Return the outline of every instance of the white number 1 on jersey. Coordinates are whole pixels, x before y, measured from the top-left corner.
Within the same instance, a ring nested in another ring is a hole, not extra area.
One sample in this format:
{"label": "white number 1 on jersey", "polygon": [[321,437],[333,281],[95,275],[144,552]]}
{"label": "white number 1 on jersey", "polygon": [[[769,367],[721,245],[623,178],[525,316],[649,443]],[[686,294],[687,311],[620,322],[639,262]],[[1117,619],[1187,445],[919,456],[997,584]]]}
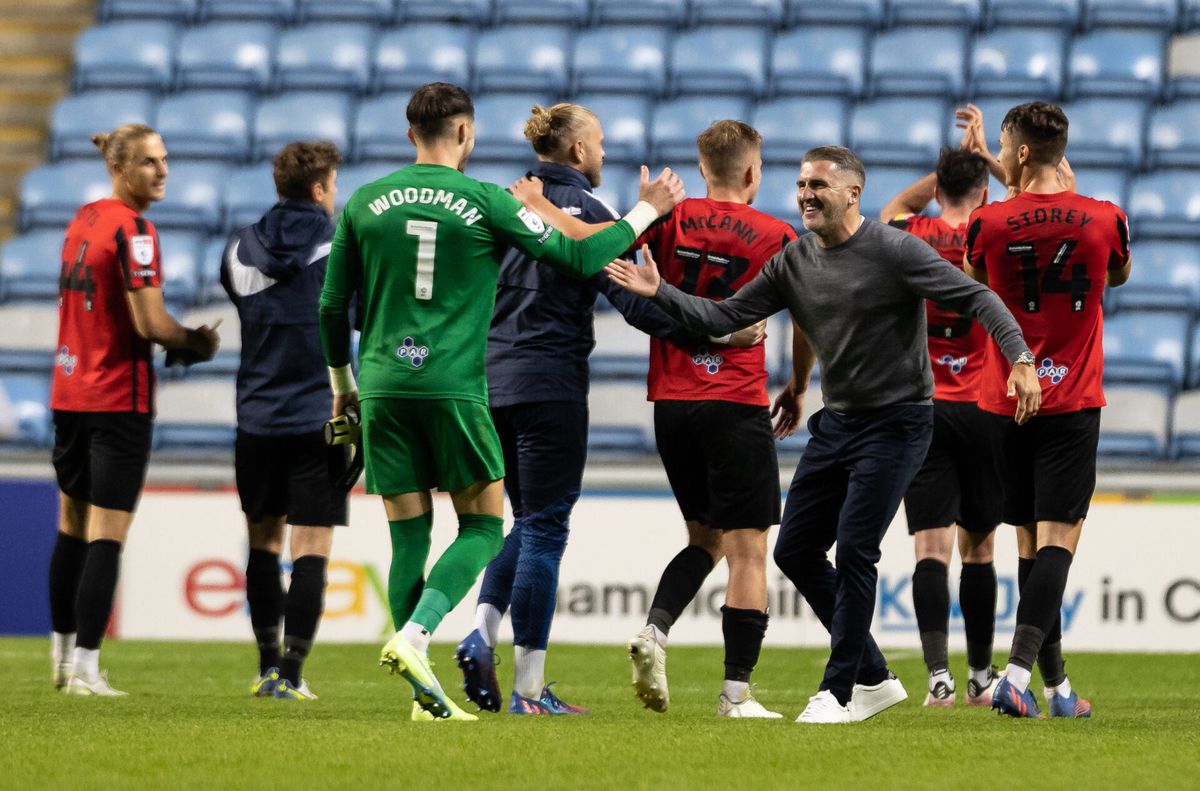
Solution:
{"label": "white number 1 on jersey", "polygon": [[415,286],[414,291],[417,299],[426,300],[432,299],[437,222],[410,220],[406,224],[406,231],[409,235],[416,236],[418,240]]}

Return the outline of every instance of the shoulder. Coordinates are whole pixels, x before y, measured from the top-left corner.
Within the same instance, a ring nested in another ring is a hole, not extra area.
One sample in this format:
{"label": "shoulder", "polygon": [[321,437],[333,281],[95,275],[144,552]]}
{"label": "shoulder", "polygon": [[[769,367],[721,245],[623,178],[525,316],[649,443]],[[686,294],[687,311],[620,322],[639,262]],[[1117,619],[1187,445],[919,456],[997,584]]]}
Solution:
{"label": "shoulder", "polygon": [[578,189],[584,220],[596,221],[615,220],[620,219],[620,213],[598,196],[588,190]]}

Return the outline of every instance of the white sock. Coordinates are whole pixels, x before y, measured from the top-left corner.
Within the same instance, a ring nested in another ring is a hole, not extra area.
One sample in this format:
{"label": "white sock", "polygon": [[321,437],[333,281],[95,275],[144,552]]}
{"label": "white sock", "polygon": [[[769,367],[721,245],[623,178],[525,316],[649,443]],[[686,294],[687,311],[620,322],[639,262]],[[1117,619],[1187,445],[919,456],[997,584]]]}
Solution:
{"label": "white sock", "polygon": [[408,621],[402,629],[401,633],[406,640],[423,655],[427,653],[432,634],[423,626],[412,621]]}
{"label": "white sock", "polygon": [[1023,668],[1009,662],[1005,674],[1009,682],[1019,690],[1022,694],[1026,691],[1029,685],[1031,677],[1031,670]]}
{"label": "white sock", "polygon": [[64,633],[52,632],[51,649],[51,653],[52,661],[56,664],[70,662],[72,653],[75,647],[76,633]]}
{"label": "white sock", "polygon": [[651,625],[656,641],[660,647],[666,647],[668,640],[668,635],[655,625]]}
{"label": "white sock", "polygon": [[481,636],[488,646],[494,648],[498,640],[498,631],[503,615],[499,609],[492,604],[482,603],[477,606],[475,625]]}
{"label": "white sock", "polygon": [[981,687],[985,687],[989,682],[988,673],[989,675],[990,668],[979,669],[969,668],[969,678]]}
{"label": "white sock", "polygon": [[536,699],[540,698],[544,685],[544,673],[546,654],[546,649],[532,649],[520,646],[514,646],[514,689],[520,695],[527,698]]}
{"label": "white sock", "polygon": [[1056,694],[1067,699],[1072,693],[1072,688],[1068,678],[1064,676],[1063,681],[1056,687]]}
{"label": "white sock", "polygon": [[95,679],[99,674],[99,670],[98,666],[100,650],[96,649],[93,650],[75,647],[73,656],[74,674],[90,681]]}
{"label": "white sock", "polygon": [[745,682],[729,680],[724,680],[722,692],[732,703],[737,704],[744,702],[749,694],[749,683]]}
{"label": "white sock", "polygon": [[955,683],[953,678],[948,670],[942,670],[933,674],[929,677],[928,688],[931,693],[938,682],[944,682],[951,691],[955,691]]}

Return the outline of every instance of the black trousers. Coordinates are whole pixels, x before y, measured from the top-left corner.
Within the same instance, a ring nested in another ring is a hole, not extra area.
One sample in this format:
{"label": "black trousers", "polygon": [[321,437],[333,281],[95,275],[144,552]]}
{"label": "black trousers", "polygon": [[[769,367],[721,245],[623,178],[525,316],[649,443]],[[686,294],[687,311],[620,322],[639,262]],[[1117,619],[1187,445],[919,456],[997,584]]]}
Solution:
{"label": "black trousers", "polygon": [[[824,409],[811,416],[808,425],[811,436],[788,491],[774,556],[777,566],[791,579],[831,635],[831,653],[820,688],[829,690],[843,703],[848,702],[855,682],[876,683],[886,677],[886,660],[869,633],[875,607],[881,541],[914,475],[920,469],[932,438],[933,408],[928,405],[898,405],[851,416]],[[836,570],[827,553],[836,540]]]}

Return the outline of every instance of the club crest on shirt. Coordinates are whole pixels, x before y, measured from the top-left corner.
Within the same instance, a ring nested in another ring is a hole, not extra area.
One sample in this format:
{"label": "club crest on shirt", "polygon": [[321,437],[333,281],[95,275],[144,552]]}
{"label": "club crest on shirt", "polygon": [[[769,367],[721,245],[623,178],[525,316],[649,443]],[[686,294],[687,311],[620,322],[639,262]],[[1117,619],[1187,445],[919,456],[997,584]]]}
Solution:
{"label": "club crest on shirt", "polygon": [[423,364],[425,358],[429,355],[430,351],[428,347],[423,345],[417,345],[412,336],[404,337],[402,345],[396,349],[396,356],[401,359],[407,359],[414,368],[420,368]]}
{"label": "club crest on shirt", "polygon": [[956,375],[962,372],[968,362],[968,357],[960,357],[956,358],[946,354],[935,360],[936,363],[947,367],[951,373]]}
{"label": "club crest on shirt", "polygon": [[55,365],[63,370],[63,373],[68,376],[72,375],[78,361],[77,356],[70,354],[68,347],[64,345],[59,349],[55,359]]}
{"label": "club crest on shirt", "polygon": [[708,374],[713,375],[717,374],[725,359],[721,354],[709,352],[706,347],[701,347],[692,358],[693,363],[698,366],[704,367]]}
{"label": "club crest on shirt", "polygon": [[135,262],[143,266],[147,266],[154,262],[154,238],[149,235],[136,235],[129,238],[131,256]]}
{"label": "club crest on shirt", "polygon": [[1062,381],[1069,372],[1069,366],[1055,366],[1052,359],[1048,357],[1043,359],[1036,372],[1038,378],[1048,378],[1052,384],[1056,384]]}

